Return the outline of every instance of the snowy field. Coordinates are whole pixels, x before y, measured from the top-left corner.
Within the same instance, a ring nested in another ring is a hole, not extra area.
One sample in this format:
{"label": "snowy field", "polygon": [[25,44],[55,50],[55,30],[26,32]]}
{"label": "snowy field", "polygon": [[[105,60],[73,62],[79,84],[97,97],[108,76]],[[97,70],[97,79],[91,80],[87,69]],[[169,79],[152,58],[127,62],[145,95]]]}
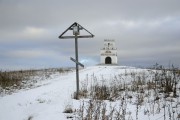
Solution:
{"label": "snowy field", "polygon": [[[51,75],[51,78],[43,81],[42,80],[37,83],[40,86],[31,89],[25,90],[25,89],[17,91],[17,92],[10,95],[6,95],[0,98],[0,120],[62,120],[71,119],[75,120],[80,118],[77,113],[63,113],[67,106],[71,106],[73,110],[78,110],[84,101],[85,104],[91,99],[89,97],[85,98],[81,98],[78,100],[72,99],[73,94],[76,90],[76,76],[75,72],[71,72],[63,74],[58,74],[58,73]],[[126,93],[125,91],[121,94],[128,95],[132,95],[131,99],[126,98],[126,109],[122,112],[125,114],[124,119],[129,120],[145,120],[143,119],[152,120],[178,120],[178,116],[180,113],[180,103],[179,98],[173,99],[175,98],[167,97],[168,101],[159,98],[159,102],[152,100],[155,98],[151,98],[153,95],[144,98],[142,104],[140,105],[135,104],[136,99],[135,95],[141,96],[141,94],[135,94],[131,92]],[[143,69],[138,69],[133,67],[119,66],[91,66],[93,67],[88,67],[84,69],[80,70],[80,89],[84,83],[88,89],[90,87],[94,84],[95,77],[97,83],[102,84],[100,83],[109,84],[112,82],[109,80],[114,80],[118,76],[120,76],[122,84],[127,84],[133,81],[129,78],[131,73],[147,74],[148,79],[151,79],[152,76],[149,76],[150,72],[154,72],[149,70]],[[107,100],[103,101],[107,106],[107,114],[112,109],[108,106],[112,106],[120,110],[119,105],[123,103],[121,99],[117,99],[113,101]],[[163,108],[165,101],[166,101],[166,107]],[[161,94],[157,97],[161,98]],[[164,111],[166,115],[164,119],[164,117]],[[123,82],[122,80],[127,80]],[[178,83],[177,87],[180,85]]]}

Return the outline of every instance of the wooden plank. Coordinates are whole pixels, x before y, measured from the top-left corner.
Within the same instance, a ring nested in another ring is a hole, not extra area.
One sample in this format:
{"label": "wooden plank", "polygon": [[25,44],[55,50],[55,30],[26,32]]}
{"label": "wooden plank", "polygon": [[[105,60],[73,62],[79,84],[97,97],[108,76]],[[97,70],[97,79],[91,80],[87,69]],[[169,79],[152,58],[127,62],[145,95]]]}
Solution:
{"label": "wooden plank", "polygon": [[74,58],[70,57],[70,61],[71,60],[77,64],[84,68],[84,65],[76,61]]}

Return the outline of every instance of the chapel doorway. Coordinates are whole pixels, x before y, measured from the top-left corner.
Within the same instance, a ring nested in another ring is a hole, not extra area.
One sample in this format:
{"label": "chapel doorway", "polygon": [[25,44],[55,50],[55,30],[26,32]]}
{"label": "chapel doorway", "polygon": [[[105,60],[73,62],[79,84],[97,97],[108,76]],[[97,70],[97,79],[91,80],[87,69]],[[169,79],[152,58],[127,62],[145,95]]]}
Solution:
{"label": "chapel doorway", "polygon": [[112,61],[111,57],[106,57],[105,60],[105,64],[112,64]]}

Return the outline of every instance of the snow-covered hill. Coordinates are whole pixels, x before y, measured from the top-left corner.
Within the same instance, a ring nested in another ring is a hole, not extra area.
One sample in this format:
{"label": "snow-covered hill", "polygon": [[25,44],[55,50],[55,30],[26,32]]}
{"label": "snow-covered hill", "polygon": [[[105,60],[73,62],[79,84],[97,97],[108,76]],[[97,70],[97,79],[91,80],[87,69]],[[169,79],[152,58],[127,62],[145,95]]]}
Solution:
{"label": "snow-covered hill", "polygon": [[[37,84],[43,84],[42,86],[35,88],[27,90],[21,90],[18,92],[11,95],[7,95],[3,97],[0,97],[0,120],[65,120],[67,119],[67,115],[63,112],[66,106],[66,105],[70,104],[76,107],[80,104],[77,100],[73,100],[71,96],[76,90],[76,79],[75,72],[69,72],[71,73],[61,74],[55,74],[53,78],[46,81],[46,85],[42,82]],[[99,80],[104,79],[109,80],[113,77],[120,74],[126,74],[134,72],[147,72],[148,70],[133,68],[135,67],[117,66],[91,66],[93,67],[88,67],[84,69],[80,70],[80,83],[84,81],[88,76],[88,79],[91,79],[92,75],[97,77],[98,79]],[[162,110],[162,114],[156,115],[149,117],[152,120],[159,117],[163,120],[164,119],[160,116],[164,115]],[[142,117],[142,116],[138,118],[141,120],[144,118],[148,118],[148,117]],[[140,115],[142,115],[144,111],[142,111]]]}

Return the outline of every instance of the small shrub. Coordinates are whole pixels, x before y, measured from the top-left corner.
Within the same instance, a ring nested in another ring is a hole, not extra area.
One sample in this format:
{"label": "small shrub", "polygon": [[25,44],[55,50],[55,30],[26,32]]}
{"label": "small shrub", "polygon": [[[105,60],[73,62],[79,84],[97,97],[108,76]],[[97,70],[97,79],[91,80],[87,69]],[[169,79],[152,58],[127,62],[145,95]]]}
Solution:
{"label": "small shrub", "polygon": [[36,100],[40,103],[45,103],[47,101],[42,99],[38,99]]}
{"label": "small shrub", "polygon": [[157,95],[154,101],[156,101],[160,99]]}
{"label": "small shrub", "polygon": [[73,110],[71,105],[66,105],[65,109],[64,109],[63,113],[73,113]]}
{"label": "small shrub", "polygon": [[86,90],[80,90],[78,96],[78,98],[77,97],[77,92],[74,92],[72,96],[73,99],[78,99],[83,98],[87,98],[88,94],[88,91]]}
{"label": "small shrub", "polygon": [[29,116],[27,120],[32,120],[33,118],[32,114],[31,116]]}
{"label": "small shrub", "polygon": [[177,118],[180,118],[180,114],[178,114]]}

